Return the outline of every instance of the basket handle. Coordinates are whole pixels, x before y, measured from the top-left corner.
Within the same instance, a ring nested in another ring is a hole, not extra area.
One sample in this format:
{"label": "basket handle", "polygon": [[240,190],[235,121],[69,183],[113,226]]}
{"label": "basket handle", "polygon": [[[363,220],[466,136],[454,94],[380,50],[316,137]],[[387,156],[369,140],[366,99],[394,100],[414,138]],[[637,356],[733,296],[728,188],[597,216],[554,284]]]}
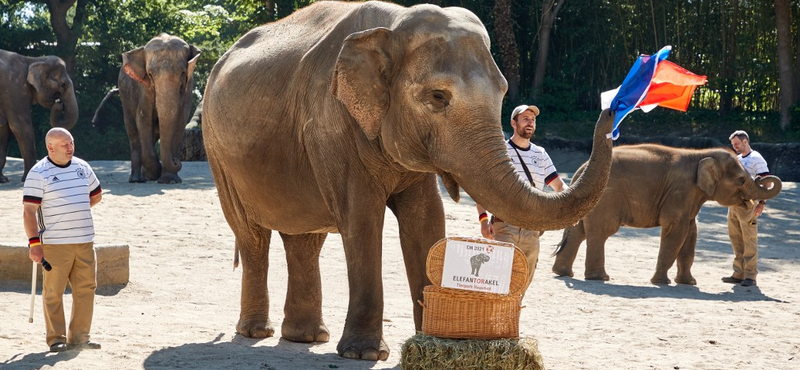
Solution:
{"label": "basket handle", "polygon": [[424,308],[427,309],[426,305],[421,301],[419,300],[417,300],[417,303]]}

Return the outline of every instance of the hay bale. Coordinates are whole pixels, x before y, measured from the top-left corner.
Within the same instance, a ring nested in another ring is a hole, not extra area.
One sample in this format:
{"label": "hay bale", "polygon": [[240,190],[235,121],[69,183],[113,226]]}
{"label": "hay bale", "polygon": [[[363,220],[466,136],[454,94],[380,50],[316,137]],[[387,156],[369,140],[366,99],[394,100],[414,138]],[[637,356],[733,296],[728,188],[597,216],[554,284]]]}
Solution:
{"label": "hay bale", "polygon": [[482,339],[445,339],[423,334],[417,334],[406,341],[402,346],[400,366],[403,369],[460,369],[545,370],[543,360],[536,339],[530,338],[488,340]]}

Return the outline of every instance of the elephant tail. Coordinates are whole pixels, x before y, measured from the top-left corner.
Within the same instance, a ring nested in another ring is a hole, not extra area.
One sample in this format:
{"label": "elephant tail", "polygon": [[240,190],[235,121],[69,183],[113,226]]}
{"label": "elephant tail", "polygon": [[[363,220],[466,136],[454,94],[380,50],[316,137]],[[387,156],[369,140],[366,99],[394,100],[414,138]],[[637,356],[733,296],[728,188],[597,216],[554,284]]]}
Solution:
{"label": "elephant tail", "polygon": [[567,244],[568,239],[569,240],[570,236],[575,237],[582,237],[577,233],[583,233],[584,231],[583,224],[583,220],[580,220],[577,224],[569,227],[565,228],[563,232],[561,241],[557,245],[555,250],[551,253],[551,257],[558,255],[564,248]]}
{"label": "elephant tail", "polygon": [[97,124],[99,120],[99,113],[102,108],[107,101],[113,96],[115,95],[119,95],[119,89],[117,88],[113,88],[113,89],[109,91],[98,106],[92,119],[92,126],[97,128]]}

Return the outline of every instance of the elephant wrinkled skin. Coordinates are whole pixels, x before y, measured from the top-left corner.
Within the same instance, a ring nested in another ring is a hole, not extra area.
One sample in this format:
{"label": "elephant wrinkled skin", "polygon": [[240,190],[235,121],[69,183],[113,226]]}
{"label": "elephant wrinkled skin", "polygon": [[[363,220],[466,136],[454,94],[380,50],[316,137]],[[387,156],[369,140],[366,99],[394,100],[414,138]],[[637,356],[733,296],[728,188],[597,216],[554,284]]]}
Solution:
{"label": "elephant wrinkled skin", "polygon": [[[614,148],[610,179],[604,194],[594,209],[579,223],[564,230],[552,270],[558,276],[573,276],[572,266],[581,243],[586,240],[585,278],[591,280],[608,280],[604,262],[605,241],[623,226],[646,228],[661,226],[661,240],[655,273],[651,280],[652,284],[669,284],[668,271],[677,259],[676,283],[695,285],[696,281],[690,270],[693,263],[697,238],[696,217],[702,205],[710,199],[724,206],[743,206],[752,199],[769,199],[778,195],[782,186],[780,179],[774,176],[767,176],[758,180],[751,179],[731,150],[721,148],[700,150],[675,148],[652,144],[633,145]],[[579,179],[584,168],[579,168],[574,177]]]}
{"label": "elephant wrinkled skin", "polygon": [[[131,157],[131,173],[128,182],[144,182],[148,180],[156,180],[160,183],[180,183],[181,153],[185,127],[192,112],[191,100],[194,83],[193,72],[201,50],[178,37],[162,34],[150,40],[145,46],[123,53],[123,64],[118,77],[118,89],[111,90],[97,108],[97,113],[112,94],[119,93],[123,108],[124,122],[130,143]],[[160,162],[156,151],[156,142],[160,141]]]}
{"label": "elephant wrinkled skin", "polygon": [[69,76],[64,62],[56,56],[28,57],[0,49],[0,111],[0,183],[8,182],[8,178],[1,174],[6,162],[9,139],[12,132],[16,139],[24,162],[23,182],[37,160],[36,156],[34,130],[32,123],[31,106],[36,103],[50,110],[50,122],[52,127],[61,127],[69,130],[73,128],[77,122],[79,112],[72,81]]}
{"label": "elephant wrinkled skin", "polygon": [[557,196],[534,190],[516,175],[507,154],[500,125],[501,103],[508,85],[491,57],[488,33],[478,18],[466,9],[421,5],[408,8],[383,2],[317,2],[280,21],[255,28],[241,38],[220,58],[209,78],[203,101],[203,137],[224,214],[236,237],[235,245],[243,265],[241,308],[237,331],[246,337],[263,337],[275,334],[268,315],[267,270],[271,230],[279,231],[285,245],[289,279],[281,335],[294,342],[327,341],[330,335],[322,319],[319,253],[328,232],[340,232],[346,254],[349,286],[349,308],[337,352],[344,357],[384,361],[390,355],[382,336],[383,294],[381,275],[381,247],[384,213],[387,206],[397,217],[417,330],[421,325],[421,309],[415,302],[422,299],[423,286],[430,284],[425,272],[426,252],[445,235],[444,211],[435,176],[439,173],[452,198],[458,200],[459,186],[496,215],[519,225],[544,229],[560,229],[582,218],[598,200],[608,179],[612,144],[605,134],[610,133],[614,115],[604,112],[598,122],[590,165],[583,180]]}

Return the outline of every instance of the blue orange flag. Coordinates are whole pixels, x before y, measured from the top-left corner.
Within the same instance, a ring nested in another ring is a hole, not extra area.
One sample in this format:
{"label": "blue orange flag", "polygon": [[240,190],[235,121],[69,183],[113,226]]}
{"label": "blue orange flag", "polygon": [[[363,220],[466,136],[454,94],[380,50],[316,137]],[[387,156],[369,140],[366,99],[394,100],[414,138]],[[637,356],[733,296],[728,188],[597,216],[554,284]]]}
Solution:
{"label": "blue orange flag", "polygon": [[686,112],[692,96],[697,86],[704,85],[707,81],[707,77],[697,75],[673,63],[666,60],[671,50],[671,46],[666,46],[654,55],[643,55],[639,56],[619,88],[601,93],[601,103],[602,109],[609,109],[616,112],[611,138],[615,141],[619,136],[619,124],[628,114],[638,108],[647,113],[658,106]]}

